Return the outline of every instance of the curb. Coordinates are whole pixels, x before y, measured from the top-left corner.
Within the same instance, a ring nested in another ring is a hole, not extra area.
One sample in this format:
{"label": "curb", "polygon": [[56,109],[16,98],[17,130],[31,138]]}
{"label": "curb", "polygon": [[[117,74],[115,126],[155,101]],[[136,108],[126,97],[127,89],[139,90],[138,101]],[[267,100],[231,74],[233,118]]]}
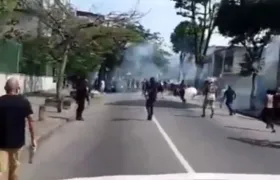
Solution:
{"label": "curb", "polygon": [[[68,116],[70,117],[66,117],[66,120],[65,120],[60,123],[55,127],[46,133],[42,135],[36,139],[37,143],[37,145],[38,149],[36,150],[40,149],[40,144],[47,140],[65,125],[74,121],[71,121],[72,115]],[[21,161],[24,162],[28,159],[28,151],[29,145],[25,145],[23,148],[22,152]],[[66,114],[72,111],[75,107],[74,103],[72,103],[70,108],[64,112],[66,113]]]}
{"label": "curb", "polygon": [[262,120],[260,118],[260,116],[249,114],[251,113],[247,113],[239,110],[236,110],[236,114],[237,113],[241,115],[249,117],[254,118],[258,120]]}

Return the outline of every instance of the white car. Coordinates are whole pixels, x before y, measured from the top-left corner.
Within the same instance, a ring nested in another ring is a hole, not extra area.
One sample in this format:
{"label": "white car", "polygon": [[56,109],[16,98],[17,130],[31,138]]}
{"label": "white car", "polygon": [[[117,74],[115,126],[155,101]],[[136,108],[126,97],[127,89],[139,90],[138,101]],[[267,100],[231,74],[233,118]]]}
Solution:
{"label": "white car", "polygon": [[66,179],[69,180],[278,180],[280,179],[280,175],[274,175],[254,174],[236,174],[208,173],[183,173],[181,174],[176,174],[156,175],[129,175],[109,176],[96,177],[88,178],[80,178]]}

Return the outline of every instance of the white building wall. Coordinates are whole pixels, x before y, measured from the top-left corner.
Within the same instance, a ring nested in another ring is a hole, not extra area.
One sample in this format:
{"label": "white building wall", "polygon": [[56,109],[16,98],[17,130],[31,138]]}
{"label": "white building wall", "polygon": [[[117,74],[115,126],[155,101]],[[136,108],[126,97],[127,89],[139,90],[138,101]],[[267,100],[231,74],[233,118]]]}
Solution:
{"label": "white building wall", "polygon": [[6,74],[0,73],[0,95],[6,94],[5,93],[4,87],[6,82],[9,78],[14,77],[18,79],[20,84],[21,91],[22,93],[33,92],[43,90],[48,90],[55,89],[56,87],[56,83],[53,82],[53,77],[45,76],[30,76],[22,74]]}

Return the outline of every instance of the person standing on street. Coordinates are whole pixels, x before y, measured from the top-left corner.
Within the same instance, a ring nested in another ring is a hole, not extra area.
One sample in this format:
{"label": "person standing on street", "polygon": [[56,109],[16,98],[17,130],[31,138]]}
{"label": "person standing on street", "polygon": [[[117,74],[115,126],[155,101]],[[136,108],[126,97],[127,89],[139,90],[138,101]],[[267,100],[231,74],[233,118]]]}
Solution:
{"label": "person standing on street", "polygon": [[142,94],[145,96],[147,88],[147,81],[145,78],[142,83]]}
{"label": "person standing on street", "polygon": [[183,103],[186,103],[185,94],[185,90],[186,86],[184,82],[184,80],[182,80],[179,86],[179,95]]}
{"label": "person standing on street", "polygon": [[77,85],[76,100],[78,106],[76,112],[76,120],[80,120],[80,121],[84,120],[82,116],[83,110],[84,112],[85,105],[85,101],[86,99],[89,105],[90,103],[87,87],[87,84],[85,79],[80,79]]}
{"label": "person standing on street", "polygon": [[265,106],[262,112],[262,119],[266,124],[267,125],[266,128],[270,128],[272,129],[272,133],[275,133],[276,131],[274,127],[274,123],[273,122],[275,119],[275,110],[273,106],[273,100],[274,96],[272,91],[271,90],[267,90],[265,101]]}
{"label": "person standing on street", "polygon": [[214,79],[212,78],[210,79],[209,79],[205,85],[207,86],[204,89],[204,93],[203,93],[205,96],[203,104],[202,111],[203,111],[201,116],[204,117],[205,117],[205,112],[208,105],[209,105],[211,109],[211,113],[210,117],[213,118],[214,114],[214,103],[216,99],[217,93],[217,89],[218,89],[214,82]]}
{"label": "person standing on street", "polygon": [[234,113],[235,115],[235,112],[232,107],[233,102],[236,98],[236,94],[234,90],[230,87],[232,86],[228,86],[227,90],[224,93],[223,99],[226,99],[226,102],[225,103],[229,111],[229,115],[232,116]]}
{"label": "person standing on street", "polygon": [[8,169],[8,180],[18,180],[18,170],[20,162],[20,156],[22,148],[25,143],[25,125],[27,119],[30,134],[31,138],[31,144],[33,148],[36,148],[36,141],[34,137],[33,119],[32,116],[33,113],[30,102],[23,96],[19,94],[19,84],[18,80],[14,78],[10,78],[6,83],[5,87],[6,95],[0,96],[0,169],[4,170]]}
{"label": "person standing on street", "polygon": [[147,90],[146,107],[148,116],[147,119],[148,120],[152,120],[153,114],[154,104],[157,98],[157,84],[154,77],[151,77],[147,88],[146,90]]}

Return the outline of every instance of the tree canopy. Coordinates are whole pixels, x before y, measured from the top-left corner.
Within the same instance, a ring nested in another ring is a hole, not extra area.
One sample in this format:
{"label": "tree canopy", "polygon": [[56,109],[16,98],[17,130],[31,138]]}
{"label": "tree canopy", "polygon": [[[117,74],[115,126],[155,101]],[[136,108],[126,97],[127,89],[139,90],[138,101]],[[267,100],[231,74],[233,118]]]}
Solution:
{"label": "tree canopy", "polygon": [[[207,53],[209,43],[214,30],[214,23],[215,15],[217,11],[219,3],[215,0],[171,0],[175,2],[175,8],[178,9],[177,15],[180,15],[186,19],[185,25],[187,25],[187,31],[194,35],[194,53],[196,68],[195,82],[194,83],[197,88],[200,81],[201,75],[205,62],[205,57]],[[184,54],[181,54],[182,59]]]}
{"label": "tree canopy", "polygon": [[188,29],[189,32],[194,35],[194,43],[195,61],[197,66],[203,66],[204,62],[204,57],[207,53],[208,45],[214,29],[214,21],[216,10],[217,12],[218,4],[215,0],[173,0],[171,1],[175,1],[175,8],[179,10],[177,14],[182,16],[187,19],[186,20],[185,24],[189,26]]}
{"label": "tree canopy", "polygon": [[195,52],[195,35],[191,29],[190,28],[190,22],[186,21],[182,21],[176,26],[173,32],[170,37],[171,42],[173,46],[173,51],[177,53],[182,52],[184,52],[194,54]]}
{"label": "tree canopy", "polygon": [[279,29],[280,25],[276,19],[280,16],[278,12],[280,7],[280,2],[272,0],[273,1],[247,1],[245,0],[241,3],[236,1],[230,0],[223,0],[220,7],[215,20],[215,24],[218,28],[221,34],[228,37],[232,38],[231,44],[239,44],[243,45],[247,52],[246,57],[241,65],[242,69],[241,74],[244,75],[248,75],[257,74],[262,68],[264,64],[263,60],[261,58],[264,47],[269,43],[271,39],[274,35],[279,33]]}
{"label": "tree canopy", "polygon": [[242,0],[238,1],[230,0],[222,0],[215,20],[215,24],[218,28],[221,34],[228,37],[232,38],[231,44],[237,44],[241,45],[246,49],[246,53],[244,56],[243,62],[240,63],[241,69],[240,74],[244,76],[252,76],[252,81],[251,98],[250,105],[253,110],[255,107],[254,102],[256,77],[263,68],[265,64],[265,60],[262,56],[265,46],[269,43],[273,36],[279,34],[280,23],[277,21],[279,18],[280,1],[274,0],[266,0],[262,1],[252,0]]}

